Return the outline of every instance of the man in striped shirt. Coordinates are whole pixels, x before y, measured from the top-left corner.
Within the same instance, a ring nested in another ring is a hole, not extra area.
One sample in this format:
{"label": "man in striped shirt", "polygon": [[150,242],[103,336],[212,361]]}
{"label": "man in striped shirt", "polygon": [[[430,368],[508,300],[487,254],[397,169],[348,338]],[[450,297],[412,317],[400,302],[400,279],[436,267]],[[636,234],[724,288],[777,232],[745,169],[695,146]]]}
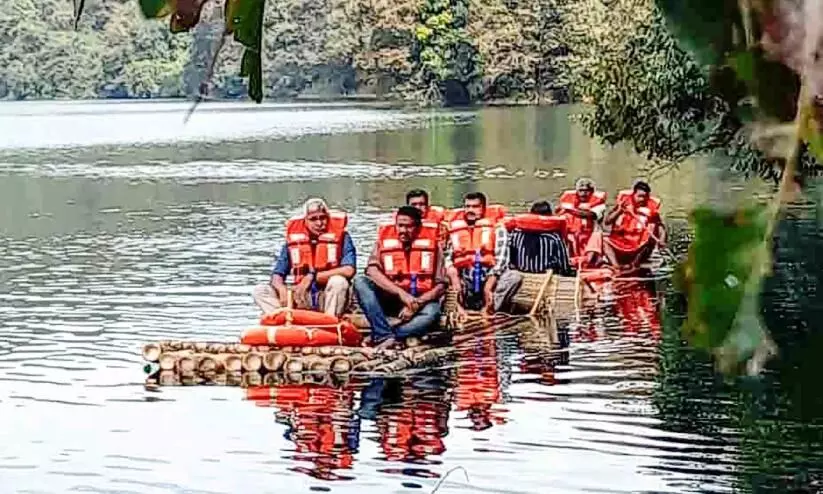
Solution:
{"label": "man in striped shirt", "polygon": [[[475,265],[455,267],[455,247],[453,243],[454,236],[450,235],[446,243],[444,260],[451,287],[458,292],[458,310],[482,310],[490,314],[501,310],[509,304],[522,283],[522,274],[509,269],[509,236],[504,224],[500,222],[494,226],[494,264],[479,266],[479,274],[481,290],[475,292],[474,285]],[[464,196],[464,220],[471,229],[478,220],[486,216],[486,196],[478,191]]]}
{"label": "man in striped shirt", "polygon": [[[561,275],[570,275],[572,270],[565,239],[558,232],[539,232],[525,231],[515,228],[509,233],[509,248],[510,266],[517,271],[531,273],[544,273],[550,270]],[[532,205],[529,213],[544,216],[552,216],[552,205],[546,201],[538,201]]]}

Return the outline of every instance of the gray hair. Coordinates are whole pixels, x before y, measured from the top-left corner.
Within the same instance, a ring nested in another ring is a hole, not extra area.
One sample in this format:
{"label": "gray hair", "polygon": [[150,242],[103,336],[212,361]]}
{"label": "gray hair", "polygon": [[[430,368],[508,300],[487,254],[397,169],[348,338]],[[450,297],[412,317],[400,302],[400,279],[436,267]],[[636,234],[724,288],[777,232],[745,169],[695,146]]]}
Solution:
{"label": "gray hair", "polygon": [[303,208],[303,215],[307,216],[311,213],[318,211],[329,213],[329,209],[326,203],[323,199],[319,198],[310,198],[304,203]]}
{"label": "gray hair", "polygon": [[587,188],[593,190],[595,189],[595,185],[594,181],[590,178],[586,177],[581,177],[576,181],[575,188],[576,190],[585,189]]}

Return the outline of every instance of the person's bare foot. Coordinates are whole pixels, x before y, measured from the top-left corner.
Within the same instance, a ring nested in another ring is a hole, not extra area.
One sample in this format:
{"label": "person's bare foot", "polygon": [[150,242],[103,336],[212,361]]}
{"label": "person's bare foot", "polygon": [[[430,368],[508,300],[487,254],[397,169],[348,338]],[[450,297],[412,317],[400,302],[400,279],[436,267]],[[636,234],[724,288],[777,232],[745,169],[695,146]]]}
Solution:
{"label": "person's bare foot", "polygon": [[379,344],[375,346],[375,349],[380,350],[387,350],[392,349],[396,347],[398,342],[392,337],[388,337]]}

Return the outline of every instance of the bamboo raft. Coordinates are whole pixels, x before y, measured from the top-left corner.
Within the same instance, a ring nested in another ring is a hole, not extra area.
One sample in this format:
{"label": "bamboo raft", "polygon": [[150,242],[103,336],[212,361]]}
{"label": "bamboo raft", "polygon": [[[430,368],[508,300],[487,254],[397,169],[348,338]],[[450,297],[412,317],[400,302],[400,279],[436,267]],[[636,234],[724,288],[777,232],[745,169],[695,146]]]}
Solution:
{"label": "bamboo raft", "polygon": [[[468,321],[459,320],[456,310],[456,293],[449,291],[445,297],[440,328],[422,339],[410,338],[404,350],[380,350],[364,347],[327,346],[315,347],[287,347],[251,346],[233,342],[161,341],[145,345],[142,351],[149,386],[167,385],[216,384],[252,386],[268,383],[331,383],[345,381],[351,376],[404,376],[417,371],[434,368],[451,362],[460,343],[480,329],[492,329],[497,332],[518,328],[522,331],[547,334],[536,337],[533,333],[528,339],[546,342],[556,338],[557,326],[570,318],[584,305],[596,299],[597,293],[574,277],[558,276],[550,271],[544,274],[523,273],[523,283],[512,302],[512,313],[484,317],[468,310]],[[350,320],[363,332],[368,332],[368,323],[354,300],[349,311]]]}

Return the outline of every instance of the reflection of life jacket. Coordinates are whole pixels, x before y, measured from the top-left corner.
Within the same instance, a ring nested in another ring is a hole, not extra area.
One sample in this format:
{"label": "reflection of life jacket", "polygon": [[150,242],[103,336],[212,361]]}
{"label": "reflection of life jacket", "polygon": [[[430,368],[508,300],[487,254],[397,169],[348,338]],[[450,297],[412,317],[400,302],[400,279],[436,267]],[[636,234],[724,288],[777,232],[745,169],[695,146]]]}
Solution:
{"label": "reflection of life jacket", "polygon": [[437,256],[438,228],[428,224],[421,226],[418,237],[412,241],[410,249],[407,254],[404,246],[400,240],[394,223],[379,225],[378,230],[378,254],[385,274],[394,282],[410,293],[421,295],[432,289],[434,285],[434,277],[438,262]]}
{"label": "reflection of life jacket", "polygon": [[[566,218],[568,226],[568,231],[572,236],[572,242],[571,249],[574,255],[580,255],[585,247],[595,227],[595,221],[588,219],[579,217],[565,211],[562,215]],[[588,202],[581,202],[576,190],[567,190],[562,193],[560,197],[560,207],[564,210],[580,209],[587,210],[592,210],[598,208],[605,209],[607,195],[605,191],[594,191],[590,196]]]}
{"label": "reflection of life jacket", "polygon": [[465,211],[461,208],[447,212],[448,234],[451,239],[453,251],[453,265],[459,269],[466,268],[474,265],[476,253],[480,254],[480,264],[485,267],[492,267],[495,263],[495,229],[498,223],[505,217],[507,211],[504,205],[488,205],[485,210],[485,215],[470,226],[465,219]]}
{"label": "reflection of life jacket", "polygon": [[456,411],[468,411],[476,429],[485,429],[491,427],[493,423],[501,424],[505,423],[505,418],[491,410],[492,406],[500,402],[500,388],[496,356],[496,343],[493,332],[485,332],[475,338],[473,343],[467,341],[460,345],[466,345],[460,349],[458,357],[457,385],[455,390],[456,398]]}
{"label": "reflection of life jacket", "polygon": [[610,240],[621,250],[628,251],[635,250],[645,244],[650,239],[649,223],[659,216],[661,200],[651,195],[644,206],[639,206],[635,204],[632,190],[623,190],[618,193],[617,199],[618,203],[622,202],[626,204],[626,211],[619,216],[613,225],[610,235]]}
{"label": "reflection of life jacket", "polygon": [[303,276],[312,270],[319,271],[331,269],[338,266],[342,257],[342,244],[348,218],[346,213],[342,211],[330,211],[327,232],[322,234],[312,243],[305,221],[305,217],[301,215],[290,219],[286,224],[286,238],[291,266],[291,273],[295,276],[294,283],[299,283]]}
{"label": "reflection of life jacket", "polygon": [[629,333],[650,333],[655,338],[659,337],[661,330],[661,322],[657,304],[652,291],[641,283],[627,283],[618,283],[616,290],[616,310],[625,331]]}
{"label": "reflection of life jacket", "polygon": [[519,229],[528,232],[541,233],[554,232],[559,234],[564,238],[567,230],[567,220],[562,216],[550,216],[527,213],[522,213],[506,219],[504,221],[507,230],[511,231]]}
{"label": "reflection of life jacket", "polygon": [[313,461],[319,468],[331,469],[351,468],[360,437],[352,437],[360,432],[352,429],[351,425],[354,414],[352,410],[354,390],[350,388],[338,389],[326,386],[308,385],[269,386],[247,387],[247,399],[254,400],[261,406],[276,406],[288,420],[291,430],[288,436],[295,444],[298,453],[312,453],[305,459]]}
{"label": "reflection of life jacket", "polygon": [[410,459],[424,459],[431,455],[441,455],[445,450],[445,445],[442,438],[446,433],[447,412],[448,408],[426,400],[410,400],[399,405],[385,409],[377,419],[381,446],[388,461],[402,461]]}

